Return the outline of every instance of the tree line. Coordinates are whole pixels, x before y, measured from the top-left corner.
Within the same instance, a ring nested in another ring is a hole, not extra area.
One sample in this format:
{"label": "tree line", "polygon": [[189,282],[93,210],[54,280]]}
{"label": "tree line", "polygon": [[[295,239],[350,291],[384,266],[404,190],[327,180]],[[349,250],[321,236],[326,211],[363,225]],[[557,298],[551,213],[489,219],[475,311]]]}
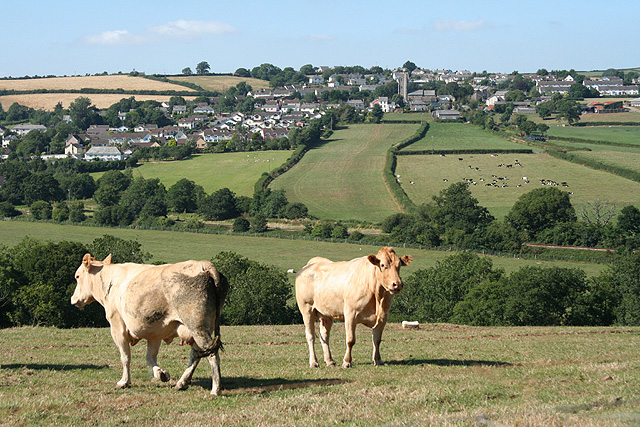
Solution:
{"label": "tree line", "polygon": [[[405,278],[403,291],[395,296],[389,316],[389,321],[416,320],[422,323],[439,322],[493,326],[575,326],[640,325],[640,253],[632,253],[618,257],[599,276],[587,277],[582,270],[573,268],[525,266],[509,274],[493,267],[491,260],[468,251],[454,253],[432,267],[419,270]],[[100,260],[112,253],[113,263],[148,261],[151,257],[138,242],[105,235],[87,244],[70,241],[52,242],[26,238],[14,247],[0,246],[0,327],[35,325],[61,327],[108,327],[102,308],[96,303],[78,310],[69,304],[75,286],[74,275],[85,253],[90,253]],[[281,324],[300,323],[300,316],[291,303],[292,287],[285,272],[231,252],[221,252],[210,259],[230,281],[230,291],[222,314],[222,323],[226,325]]]}

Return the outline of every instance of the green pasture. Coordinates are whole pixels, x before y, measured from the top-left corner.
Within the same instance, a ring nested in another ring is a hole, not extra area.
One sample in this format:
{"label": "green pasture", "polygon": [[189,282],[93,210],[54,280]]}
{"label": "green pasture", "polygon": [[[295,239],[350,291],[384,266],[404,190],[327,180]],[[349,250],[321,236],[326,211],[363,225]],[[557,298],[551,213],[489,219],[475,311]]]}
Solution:
{"label": "green pasture", "polygon": [[381,221],[387,216],[400,211],[392,195],[386,186],[382,175],[387,151],[392,145],[414,134],[419,126],[418,124],[359,124],[335,131],[329,140],[323,141],[322,146],[308,151],[299,163],[290,170],[274,180],[270,187],[274,189],[284,189],[290,202],[303,202],[308,208],[310,214],[323,219],[345,220],[350,219],[377,222]]}
{"label": "green pasture", "polygon": [[485,131],[474,125],[463,123],[450,123],[432,122],[424,138],[404,148],[408,151],[419,150],[441,150],[464,149],[517,149],[530,148],[505,139],[489,132]]}
{"label": "green pasture", "polygon": [[184,177],[202,186],[208,194],[219,189],[227,187],[237,195],[252,197],[255,183],[262,174],[278,167],[291,155],[291,151],[257,151],[255,152],[221,153],[196,155],[189,159],[180,161],[144,163],[134,169],[134,176],[140,176],[146,179],[157,178],[168,188]]}
{"label": "green pasture", "polygon": [[[407,195],[417,204],[431,201],[433,196],[454,182],[469,179],[477,183],[469,186],[474,197],[497,218],[503,217],[523,194],[536,188],[542,188],[541,179],[567,183],[569,187],[558,187],[572,193],[571,198],[572,203],[578,212],[588,203],[599,199],[615,203],[620,207],[630,204],[640,207],[640,183],[635,182],[604,172],[556,159],[544,153],[536,154],[500,154],[495,157],[488,155],[448,155],[444,157],[432,155],[398,156],[397,174]],[[499,188],[484,185],[493,181],[493,174],[504,179],[498,180]],[[528,177],[529,185],[524,182],[523,177]],[[515,165],[517,159],[521,167]],[[506,168],[511,163],[512,168]],[[501,187],[504,182],[507,186]]]}
{"label": "green pasture", "polygon": [[585,140],[602,141],[635,145],[640,149],[640,126],[581,126],[579,127],[571,126],[551,125],[548,131],[549,136],[553,137],[574,138]]}
{"label": "green pasture", "polygon": [[579,156],[597,160],[609,165],[619,166],[628,169],[640,172],[640,151],[632,152],[626,152],[610,150],[599,150],[597,151],[592,151],[578,152]]}
{"label": "green pasture", "polygon": [[[254,260],[274,266],[283,270],[293,269],[297,270],[304,266],[311,257],[321,256],[336,260],[347,260],[377,252],[379,247],[357,244],[324,242],[313,240],[296,240],[251,236],[241,236],[146,230],[64,225],[38,222],[8,221],[0,221],[0,243],[9,246],[14,246],[27,236],[45,241],[57,241],[67,240],[88,243],[106,234],[129,240],[136,240],[142,245],[142,249],[152,254],[153,258],[149,261],[175,262],[191,259],[210,259],[222,251],[232,251]],[[494,266],[510,272],[527,265],[534,265],[546,267],[553,266],[582,269],[590,276],[599,274],[607,267],[601,264],[566,261],[556,261],[490,256]],[[442,251],[396,248],[399,255],[410,254],[415,260],[401,271],[405,277],[419,269],[434,266],[436,262],[452,254],[450,251]]]}
{"label": "green pasture", "polygon": [[422,112],[412,112],[408,113],[385,113],[382,120],[405,121],[414,121],[418,120],[423,121],[433,121],[432,115],[428,112],[420,113]]}
{"label": "green pasture", "polygon": [[[353,353],[353,367],[347,370],[336,367],[309,368],[303,325],[221,327],[224,350],[221,354],[222,395],[210,397],[211,378],[206,360],[195,371],[190,389],[181,392],[171,388],[187,364],[189,350],[176,344],[162,345],[158,361],[172,376],[168,384],[154,381],[146,364],[144,341],[131,349],[132,388],[120,390],[114,386],[121,376],[120,358],[107,328],[60,329],[37,327],[0,329],[0,416],[4,426],[78,425],[112,425],[197,426],[211,425],[312,426],[348,425],[361,426],[401,425],[466,426],[566,426],[599,427],[639,425],[640,363],[637,352],[640,342],[640,327],[580,328],[556,327],[524,327],[502,328],[470,327],[448,324],[422,324],[419,329],[402,329],[399,324],[386,325],[380,353],[386,364],[377,368],[371,364],[370,330],[359,325]],[[344,351],[344,326],[335,322],[331,341],[334,358],[340,362]]]}

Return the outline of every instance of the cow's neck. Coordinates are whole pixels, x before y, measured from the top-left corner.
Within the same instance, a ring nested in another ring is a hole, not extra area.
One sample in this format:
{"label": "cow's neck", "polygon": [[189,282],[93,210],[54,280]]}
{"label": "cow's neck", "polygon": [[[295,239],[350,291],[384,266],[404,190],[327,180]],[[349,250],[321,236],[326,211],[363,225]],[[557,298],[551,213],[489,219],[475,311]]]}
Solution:
{"label": "cow's neck", "polygon": [[93,283],[93,293],[95,300],[105,307],[105,303],[110,293],[112,284],[111,283],[111,277],[110,266],[105,265],[101,267],[100,271],[95,274],[96,278]]}

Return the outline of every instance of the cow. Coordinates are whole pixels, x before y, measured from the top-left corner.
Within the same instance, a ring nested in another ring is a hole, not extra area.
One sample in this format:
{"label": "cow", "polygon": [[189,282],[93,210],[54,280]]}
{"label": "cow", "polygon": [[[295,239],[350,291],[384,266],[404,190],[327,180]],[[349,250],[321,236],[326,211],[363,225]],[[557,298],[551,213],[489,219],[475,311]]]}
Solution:
{"label": "cow", "polygon": [[323,257],[314,257],[297,274],[295,282],[296,300],[304,321],[306,339],[309,350],[309,366],[318,367],[314,346],[315,342],[315,319],[320,318],[320,339],[323,350],[325,363],[329,366],[336,366],[332,358],[329,346],[330,331],[334,320],[341,320],[345,322],[346,338],[346,352],[342,364],[342,368],[350,368],[352,360],[351,353],[355,340],[356,324],[361,323],[372,328],[373,350],[373,363],[377,366],[382,364],[379,349],[383,330],[387,321],[387,315],[394,295],[402,291],[403,285],[399,275],[400,267],[411,263],[413,257],[406,255],[399,258],[391,247],[382,247],[377,254],[358,258],[349,261],[333,262]]}
{"label": "cow", "polygon": [[212,377],[212,395],[220,395],[220,369],[219,350],[222,346],[220,338],[220,315],[229,287],[227,279],[208,261],[187,261],[174,264],[150,265],[129,263],[111,264],[111,254],[101,262],[86,253],[75,274],[77,284],[70,303],[80,308],[95,301],[103,305],[111,330],[111,335],[120,352],[123,371],[122,379],[116,383],[120,389],[131,386],[130,365],[131,353],[130,346],[137,344],[142,338],[147,340],[146,360],[156,379],[165,382],[169,381],[169,374],[158,366],[157,357],[162,339],[168,344],[176,337],[191,346],[189,365],[175,385],[176,390],[188,389],[194,371],[202,357],[207,357],[211,365]]}

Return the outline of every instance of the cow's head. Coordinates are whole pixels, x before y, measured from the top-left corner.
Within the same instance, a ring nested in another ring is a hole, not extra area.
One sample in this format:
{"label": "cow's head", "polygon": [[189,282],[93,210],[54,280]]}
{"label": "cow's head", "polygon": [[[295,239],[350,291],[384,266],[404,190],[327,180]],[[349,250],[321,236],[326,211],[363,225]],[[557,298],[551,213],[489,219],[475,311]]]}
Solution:
{"label": "cow's head", "polygon": [[403,284],[399,274],[400,268],[402,266],[406,266],[412,262],[412,257],[408,255],[398,257],[393,249],[389,247],[384,247],[375,255],[369,255],[368,260],[376,267],[376,274],[378,281],[386,290],[392,294],[397,294],[402,290]]}
{"label": "cow's head", "polygon": [[81,264],[76,271],[75,275],[76,283],[76,287],[74,293],[71,298],[71,304],[78,307],[82,307],[95,301],[96,281],[96,273],[100,271],[103,265],[107,265],[111,263],[111,255],[108,255],[102,262],[96,261],[94,257],[87,253],[84,256]]}

